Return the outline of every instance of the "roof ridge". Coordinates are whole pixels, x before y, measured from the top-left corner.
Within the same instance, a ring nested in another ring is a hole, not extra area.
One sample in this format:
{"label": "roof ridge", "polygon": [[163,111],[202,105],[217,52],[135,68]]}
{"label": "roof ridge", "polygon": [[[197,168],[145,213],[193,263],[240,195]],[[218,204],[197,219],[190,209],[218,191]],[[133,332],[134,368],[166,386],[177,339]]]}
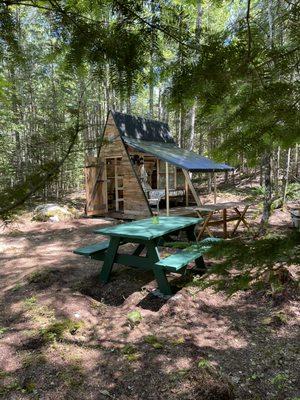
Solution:
{"label": "roof ridge", "polygon": [[113,110],[108,110],[113,114],[117,114],[130,117],[130,118],[134,118],[141,119],[145,120],[149,122],[153,122],[163,124],[168,126],[169,127],[168,123],[157,119],[153,119],[148,117],[141,116],[137,116],[135,115],[122,112]]}

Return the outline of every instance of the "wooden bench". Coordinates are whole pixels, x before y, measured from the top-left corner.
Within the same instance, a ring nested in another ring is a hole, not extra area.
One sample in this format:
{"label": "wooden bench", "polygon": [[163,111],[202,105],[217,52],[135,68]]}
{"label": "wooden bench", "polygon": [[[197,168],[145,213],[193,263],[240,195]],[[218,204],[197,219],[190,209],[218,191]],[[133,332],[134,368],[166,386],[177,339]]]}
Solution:
{"label": "wooden bench", "polygon": [[109,240],[107,240],[84,247],[78,248],[73,251],[73,253],[94,259],[101,260],[103,260],[104,254],[104,253],[107,249],[109,246]]}
{"label": "wooden bench", "polygon": [[197,246],[191,247],[167,257],[161,260],[154,265],[165,270],[172,272],[183,272],[191,261],[196,261],[196,270],[204,272],[206,268],[203,258],[203,254],[210,250],[214,244],[218,243],[223,239],[215,238],[207,238],[197,243]]}

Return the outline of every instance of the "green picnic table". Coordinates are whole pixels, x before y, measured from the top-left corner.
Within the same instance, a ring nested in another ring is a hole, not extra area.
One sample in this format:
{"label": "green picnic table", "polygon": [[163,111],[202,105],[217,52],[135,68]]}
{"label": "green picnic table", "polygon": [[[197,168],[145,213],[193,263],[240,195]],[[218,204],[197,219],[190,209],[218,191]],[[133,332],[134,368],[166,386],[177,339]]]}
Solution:
{"label": "green picnic table", "polygon": [[[183,272],[190,261],[195,261],[196,267],[203,270],[205,266],[202,256],[204,250],[199,250],[183,251],[161,259],[159,252],[158,245],[163,244],[165,240],[168,240],[169,235],[185,231],[187,235],[188,240],[195,243],[196,239],[194,231],[197,224],[203,220],[201,218],[181,217],[159,217],[159,223],[154,225],[152,218],[135,221],[105,228],[98,229],[93,232],[107,236],[111,239],[73,251],[77,254],[83,255],[98,260],[104,261],[100,276],[101,281],[106,284],[109,280],[114,263],[130,266],[142,270],[152,270],[156,279],[160,292],[166,295],[172,294],[171,288],[166,276],[166,272]],[[122,254],[118,252],[120,246],[127,243],[132,243],[137,245],[132,254]],[[209,243],[206,243],[206,250],[213,242],[219,239],[208,238]],[[141,255],[144,249],[146,250],[146,256]]]}

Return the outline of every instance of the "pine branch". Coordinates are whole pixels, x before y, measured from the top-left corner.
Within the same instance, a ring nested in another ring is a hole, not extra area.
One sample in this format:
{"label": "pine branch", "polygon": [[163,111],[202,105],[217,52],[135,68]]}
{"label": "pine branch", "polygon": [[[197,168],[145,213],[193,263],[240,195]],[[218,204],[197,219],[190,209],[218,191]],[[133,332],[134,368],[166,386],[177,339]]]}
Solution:
{"label": "pine branch", "polygon": [[122,9],[129,13],[143,24],[148,26],[153,29],[158,30],[174,40],[181,45],[188,48],[193,50],[200,51],[200,47],[192,45],[183,41],[177,36],[171,32],[163,26],[149,21],[127,6],[120,2],[120,1],[116,0],[115,2],[119,7],[122,11]]}

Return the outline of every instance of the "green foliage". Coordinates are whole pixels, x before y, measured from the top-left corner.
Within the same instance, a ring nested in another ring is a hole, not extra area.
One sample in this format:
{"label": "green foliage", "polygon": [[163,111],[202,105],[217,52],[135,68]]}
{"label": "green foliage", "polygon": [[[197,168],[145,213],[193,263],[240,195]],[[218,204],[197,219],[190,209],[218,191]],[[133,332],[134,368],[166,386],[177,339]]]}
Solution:
{"label": "green foliage", "polygon": [[7,333],[8,328],[4,327],[0,327],[0,337],[4,335],[5,333],[6,331]]}
{"label": "green foliage", "polygon": [[198,362],[198,368],[205,369],[212,369],[212,365],[211,365],[210,361],[204,358],[201,358]]}
{"label": "green foliage", "polygon": [[180,369],[176,371],[170,373],[170,380],[172,381],[176,381],[181,380],[187,376],[187,374],[191,371],[188,369]]}
{"label": "green foliage", "polygon": [[126,344],[121,350],[122,353],[127,361],[132,362],[137,361],[139,357],[140,356],[135,347],[129,344]]}
{"label": "green foliage", "polygon": [[269,284],[273,293],[278,290],[282,291],[286,284],[290,283],[286,271],[283,267],[286,265],[300,264],[300,232],[293,232],[288,234],[276,235],[270,235],[260,239],[252,240],[248,242],[243,242],[237,239],[223,242],[213,247],[209,254],[210,257],[216,257],[219,261],[209,270],[209,274],[213,276],[208,285],[213,286],[217,289],[222,290],[226,290],[228,294],[232,294],[240,290],[246,290],[252,288],[262,288]]}
{"label": "green foliage", "polygon": [[[285,148],[299,141],[299,84],[297,79],[299,28],[295,24],[299,14],[299,3],[282,2],[277,5],[260,1],[251,1],[249,25],[246,20],[246,3],[233,1],[229,6],[221,1],[201,2],[201,10],[197,1],[148,1],[107,0],[102,2],[58,0],[54,2],[32,2],[12,5],[0,4],[0,202],[3,208],[16,205],[19,199],[61,198],[67,191],[82,188],[82,168],[86,154],[96,154],[101,141],[100,134],[109,108],[145,115],[151,113],[149,103],[154,103],[155,117],[168,120],[173,131],[185,146],[190,146],[190,110],[196,103],[196,125],[195,150],[205,154],[213,154],[216,158],[237,165],[243,157],[250,165],[258,165],[265,150],[270,152],[279,145]],[[80,117],[80,134],[66,160],[60,165],[72,138],[70,132],[79,111]],[[3,218],[11,219],[11,213],[2,211]]]}
{"label": "green foliage", "polygon": [[299,199],[300,197],[300,184],[298,183],[292,183],[288,185],[286,195],[287,200],[295,201]]}
{"label": "green foliage", "polygon": [[46,342],[54,342],[63,338],[65,333],[69,332],[71,334],[75,334],[82,326],[82,322],[76,322],[69,319],[65,319],[65,320],[55,322],[51,324],[45,328],[42,328],[40,331],[41,338]]}
{"label": "green foliage", "polygon": [[279,373],[271,379],[271,383],[278,389],[283,389],[287,382],[289,378],[285,373]]}
{"label": "green foliage", "polygon": [[148,335],[150,336],[146,336],[144,340],[145,340],[146,343],[150,344],[153,348],[158,349],[160,349],[164,347],[162,342],[154,335]]}
{"label": "green foliage", "polygon": [[37,304],[37,300],[35,296],[31,296],[33,297],[26,298],[24,301],[24,305],[27,307],[25,308],[31,309]]}
{"label": "green foliage", "polygon": [[129,321],[130,325],[134,326],[139,324],[142,320],[142,316],[139,310],[133,310],[127,314],[127,320]]}

